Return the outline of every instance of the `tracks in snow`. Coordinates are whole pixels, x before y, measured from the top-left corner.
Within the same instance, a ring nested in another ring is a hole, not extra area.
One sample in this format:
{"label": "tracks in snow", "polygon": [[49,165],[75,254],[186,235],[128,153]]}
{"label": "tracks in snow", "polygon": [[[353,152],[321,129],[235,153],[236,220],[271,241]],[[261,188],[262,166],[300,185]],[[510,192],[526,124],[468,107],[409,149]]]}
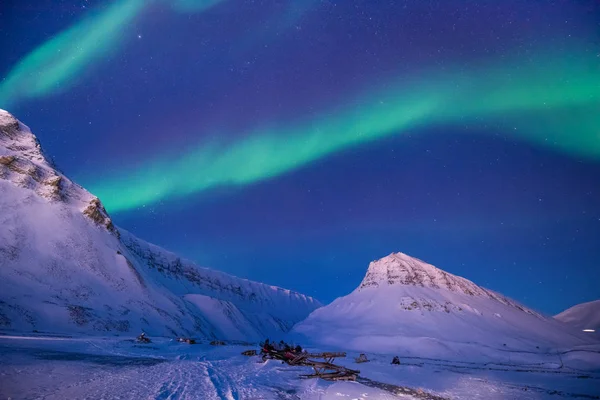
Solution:
{"label": "tracks in snow", "polygon": [[175,400],[196,399],[200,398],[210,400],[240,400],[244,398],[240,393],[239,383],[234,380],[231,374],[227,374],[214,365],[213,362],[202,360],[179,360],[165,364],[168,368],[163,376],[155,376],[157,382],[161,382],[156,387],[151,397],[157,400]]}
{"label": "tracks in snow", "polygon": [[217,371],[212,364],[208,363],[205,366],[209,378],[218,395],[219,399],[232,400],[239,400],[241,399],[240,395],[236,386],[236,382],[233,381],[231,377],[227,375]]}

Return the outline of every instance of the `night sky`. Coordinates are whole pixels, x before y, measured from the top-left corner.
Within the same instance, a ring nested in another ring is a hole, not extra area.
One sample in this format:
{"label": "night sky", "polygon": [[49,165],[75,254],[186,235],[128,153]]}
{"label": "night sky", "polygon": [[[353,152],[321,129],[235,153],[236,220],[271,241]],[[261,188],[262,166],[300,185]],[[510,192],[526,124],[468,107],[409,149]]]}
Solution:
{"label": "night sky", "polygon": [[596,0],[442,0],[352,1],[298,0],[258,1],[212,0],[29,1],[3,0],[0,6],[0,105],[29,125],[63,172],[101,198],[118,226],[203,265],[244,277],[297,290],[328,302],[351,291],[361,282],[369,262],[400,250],[552,315],[575,304],[600,298],[600,3]]}

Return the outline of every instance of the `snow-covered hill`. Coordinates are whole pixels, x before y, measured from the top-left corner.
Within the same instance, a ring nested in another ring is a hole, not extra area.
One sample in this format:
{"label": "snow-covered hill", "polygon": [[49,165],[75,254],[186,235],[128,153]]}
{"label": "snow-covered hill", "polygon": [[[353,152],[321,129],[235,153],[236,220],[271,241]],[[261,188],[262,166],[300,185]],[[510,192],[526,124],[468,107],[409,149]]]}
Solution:
{"label": "snow-covered hill", "polygon": [[529,309],[506,297],[477,285],[466,279],[450,274],[422,261],[401,253],[396,253],[371,263],[364,279],[356,290],[313,312],[309,317],[294,328],[294,332],[316,343],[350,350],[383,353],[397,352],[405,356],[465,359],[481,358],[515,360],[527,353],[554,353],[556,348],[583,345],[589,343],[589,338],[565,328],[563,324]]}
{"label": "snow-covered hill", "polygon": [[594,330],[598,333],[600,333],[600,300],[593,301],[576,305],[562,312],[554,317],[555,319],[574,327],[583,330],[583,329]]}
{"label": "snow-covered hill", "polygon": [[188,335],[215,338],[252,340],[285,332],[320,305],[316,300],[295,292],[235,277],[216,271],[198,267],[156,246],[149,244],[114,226],[100,200],[59,172],[44,154],[37,140],[27,127],[5,111],[0,110],[0,329],[5,331],[101,334],[112,333],[136,333],[143,329],[151,335]]}

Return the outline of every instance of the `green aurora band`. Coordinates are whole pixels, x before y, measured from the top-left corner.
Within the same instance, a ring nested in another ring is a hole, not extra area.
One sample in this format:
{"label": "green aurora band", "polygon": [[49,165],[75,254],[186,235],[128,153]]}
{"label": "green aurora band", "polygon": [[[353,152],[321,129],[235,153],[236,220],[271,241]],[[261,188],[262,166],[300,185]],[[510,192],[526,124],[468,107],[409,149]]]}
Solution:
{"label": "green aurora band", "polygon": [[102,11],[91,15],[58,34],[44,43],[26,56],[12,69],[0,86],[0,105],[5,108],[23,99],[40,97],[61,92],[71,87],[86,67],[115,50],[122,40],[121,28],[131,22],[143,8],[146,0],[128,0],[116,2]]}
{"label": "green aurora band", "polygon": [[119,212],[228,185],[246,185],[275,177],[349,147],[408,132],[417,133],[416,129],[431,126],[479,126],[478,131],[485,132],[484,125],[493,126],[529,141],[554,148],[576,156],[596,159],[600,158],[600,64],[594,55],[575,51],[569,54],[556,54],[536,57],[525,62],[509,62],[480,68],[467,74],[458,70],[441,74],[434,71],[410,76],[381,90],[373,90],[338,112],[285,127],[274,127],[246,132],[244,138],[232,143],[217,142],[203,143],[181,156],[163,156],[146,161],[134,168],[89,185],[91,191],[100,197],[110,212]]}
{"label": "green aurora band", "polygon": [[[244,132],[243,139],[233,143],[218,142],[202,143],[183,156],[162,156],[91,185],[93,192],[99,195],[110,211],[118,212],[227,185],[245,185],[277,176],[349,147],[430,126],[445,125],[495,126],[524,139],[560,150],[579,157],[600,159],[600,64],[596,55],[572,50],[570,54],[552,54],[476,68],[468,73],[458,69],[442,73],[434,70],[408,76],[382,89],[373,89],[338,111],[292,125]],[[20,101],[59,93],[76,84],[86,70],[120,47],[126,41],[122,30],[156,0],[124,0],[113,2],[107,7],[86,17],[41,45],[21,60],[0,83],[0,107],[7,108]],[[186,12],[202,12],[224,0],[161,0],[168,1],[174,10]]]}
{"label": "green aurora band", "polygon": [[[22,100],[47,96],[63,92],[76,84],[87,69],[99,62],[108,55],[117,51],[126,41],[127,35],[124,35],[124,30],[132,21],[157,0],[118,0],[98,12],[94,12],[42,44],[27,55],[10,71],[0,84],[0,106],[7,110]],[[174,10],[185,12],[201,12],[225,0],[167,0]]]}

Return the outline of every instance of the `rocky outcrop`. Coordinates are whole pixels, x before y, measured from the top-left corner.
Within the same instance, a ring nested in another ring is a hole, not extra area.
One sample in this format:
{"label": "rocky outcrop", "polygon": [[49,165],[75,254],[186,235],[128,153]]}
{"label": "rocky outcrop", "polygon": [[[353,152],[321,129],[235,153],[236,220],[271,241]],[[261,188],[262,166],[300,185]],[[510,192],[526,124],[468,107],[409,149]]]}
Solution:
{"label": "rocky outcrop", "polygon": [[90,202],[88,206],[84,209],[83,214],[88,217],[97,224],[104,227],[119,238],[120,236],[119,232],[114,225],[111,219],[106,211],[104,207],[98,198],[93,198]]}
{"label": "rocky outcrop", "polygon": [[28,127],[20,122],[12,115],[6,111],[0,109],[0,146],[11,152],[17,153],[32,161],[42,163],[52,167],[52,163],[44,154],[37,138],[31,132]]}
{"label": "rocky outcrop", "polygon": [[4,110],[0,110],[0,178],[11,182],[20,187],[33,190],[36,194],[50,201],[55,201],[73,204],[77,207],[96,224],[105,228],[119,238],[119,233],[99,199],[92,195],[57,171],[54,165],[44,153],[39,142],[27,126],[21,123],[13,116]]}
{"label": "rocky outcrop", "polygon": [[0,137],[3,136],[7,137],[11,139],[16,139],[19,134],[19,127],[20,125],[17,119],[6,111],[0,110]]}

